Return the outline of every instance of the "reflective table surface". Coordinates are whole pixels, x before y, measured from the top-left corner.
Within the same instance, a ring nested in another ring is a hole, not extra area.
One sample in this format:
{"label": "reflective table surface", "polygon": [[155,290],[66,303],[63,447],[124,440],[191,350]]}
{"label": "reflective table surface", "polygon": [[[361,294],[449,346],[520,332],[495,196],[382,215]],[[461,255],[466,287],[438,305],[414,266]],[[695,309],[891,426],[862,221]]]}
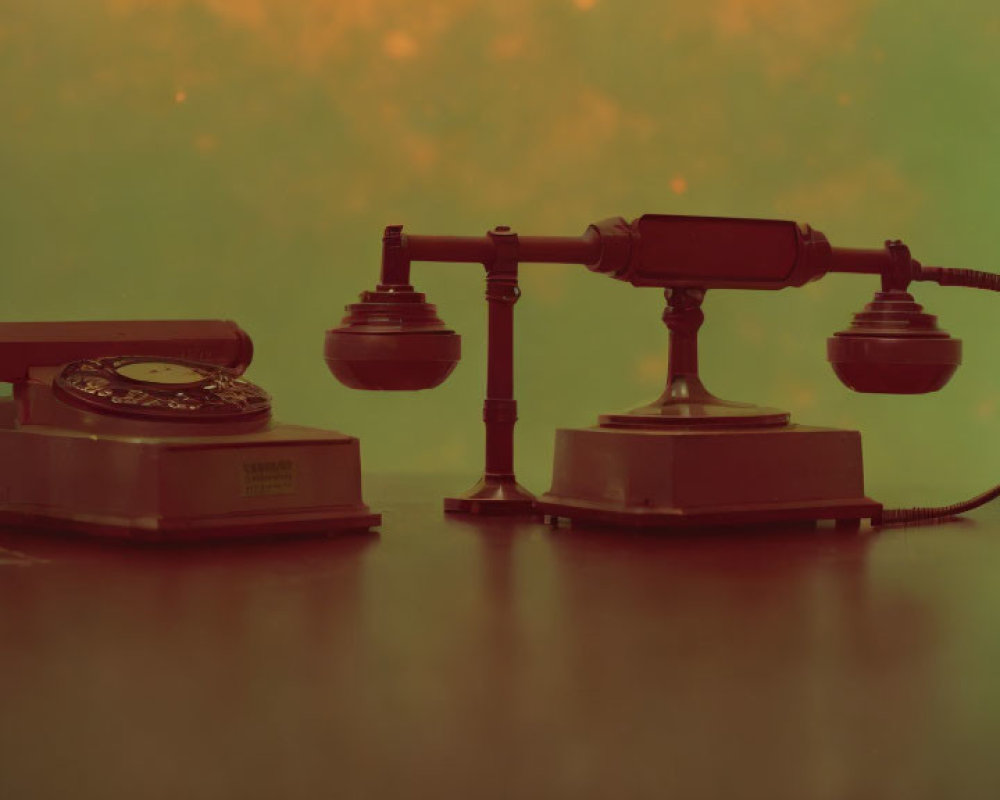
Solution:
{"label": "reflective table surface", "polygon": [[539,522],[444,517],[439,504],[455,480],[375,476],[366,485],[366,500],[386,518],[379,532],[313,540],[212,546],[142,547],[12,531],[0,533],[0,790],[1,798],[736,798],[997,798],[1000,786],[1000,503],[948,524],[854,534],[822,528],[661,534],[545,526]]}

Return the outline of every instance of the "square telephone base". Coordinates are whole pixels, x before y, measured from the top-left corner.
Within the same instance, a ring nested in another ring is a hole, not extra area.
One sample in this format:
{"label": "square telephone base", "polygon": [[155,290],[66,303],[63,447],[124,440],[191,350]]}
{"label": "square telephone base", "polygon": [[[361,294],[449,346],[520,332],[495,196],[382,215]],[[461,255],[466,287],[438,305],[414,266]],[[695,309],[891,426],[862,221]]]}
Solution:
{"label": "square telephone base", "polygon": [[776,427],[682,430],[666,430],[599,428],[557,430],[552,489],[537,499],[536,509],[539,513],[576,522],[630,527],[657,528],[804,522],[835,519],[839,527],[857,527],[862,519],[878,515],[882,506],[864,495],[861,443],[859,432],[790,424]]}
{"label": "square telephone base", "polygon": [[10,401],[0,411],[0,525],[154,541],[174,541],[316,534],[341,530],[365,530],[381,521],[361,500],[359,440],[344,434],[279,423],[251,433],[197,436],[135,436],[92,433],[46,425],[15,425]]}

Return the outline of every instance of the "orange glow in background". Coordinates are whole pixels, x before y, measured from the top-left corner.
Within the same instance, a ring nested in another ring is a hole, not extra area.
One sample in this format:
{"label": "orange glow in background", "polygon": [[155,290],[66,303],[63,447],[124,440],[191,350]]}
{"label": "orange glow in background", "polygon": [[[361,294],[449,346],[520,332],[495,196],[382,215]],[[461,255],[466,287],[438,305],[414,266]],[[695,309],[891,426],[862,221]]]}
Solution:
{"label": "orange glow in background", "polygon": [[[481,273],[470,265],[416,265],[413,279],[465,339],[463,364],[442,388],[412,395],[361,394],[338,386],[321,361],[322,331],[338,322],[344,305],[376,281],[382,227],[401,222],[414,232],[478,234],[499,223],[524,233],[575,234],[599,218],[648,212],[780,217],[812,223],[837,245],[878,247],[885,238],[903,238],[923,263],[1000,270],[992,233],[1000,176],[998,95],[1000,12],[983,0],[952,7],[872,0],[706,0],[700,3],[592,0],[106,0],[44,0],[0,7],[2,209],[3,319],[233,317],[253,335],[257,356],[249,376],[272,392],[281,419],[345,430],[361,437],[366,470],[479,472],[485,319]],[[996,479],[1000,388],[992,364],[997,299],[967,291],[918,286],[917,296],[965,346],[965,364],[943,393],[918,398],[862,397],[842,389],[825,362],[825,340],[871,297],[873,281],[838,275],[801,291],[708,293],[701,351],[705,382],[720,396],[788,408],[801,423],[859,426],[865,435],[869,483],[930,483],[944,458],[972,493]],[[656,395],[666,363],[661,296],[570,267],[528,265],[522,270],[524,296],[517,310],[518,466],[531,489],[547,489],[554,427],[593,424],[597,414],[639,405]]]}

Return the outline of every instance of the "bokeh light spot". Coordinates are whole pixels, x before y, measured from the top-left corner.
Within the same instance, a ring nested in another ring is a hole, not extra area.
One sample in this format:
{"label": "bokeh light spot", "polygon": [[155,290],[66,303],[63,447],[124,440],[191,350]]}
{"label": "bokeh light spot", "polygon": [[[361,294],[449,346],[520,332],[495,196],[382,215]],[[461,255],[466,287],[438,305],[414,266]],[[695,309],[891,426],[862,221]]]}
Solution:
{"label": "bokeh light spot", "polygon": [[396,60],[404,60],[412,58],[417,54],[419,47],[416,41],[409,33],[399,30],[387,32],[382,43],[384,53],[389,57]]}
{"label": "bokeh light spot", "polygon": [[635,374],[642,385],[656,385],[663,384],[666,379],[668,363],[667,352],[661,352],[643,354],[636,363]]}
{"label": "bokeh light spot", "polygon": [[815,387],[796,378],[779,383],[781,403],[794,411],[814,408],[817,404],[818,396]]}
{"label": "bokeh light spot", "polygon": [[765,328],[761,321],[757,318],[752,316],[738,316],[733,322],[741,340],[746,343],[752,346],[760,346],[763,342],[766,336]]}
{"label": "bokeh light spot", "polygon": [[537,269],[524,271],[521,277],[521,284],[524,294],[533,301],[545,306],[553,307],[561,304],[565,294],[570,273],[573,268],[566,265],[550,264]]}
{"label": "bokeh light spot", "polygon": [[202,154],[207,154],[212,152],[217,149],[218,143],[216,137],[209,133],[202,133],[195,137],[194,142],[194,146],[197,151]]}
{"label": "bokeh light spot", "polygon": [[493,38],[490,44],[489,49],[490,55],[497,60],[509,60],[517,58],[523,54],[527,43],[526,38],[520,34],[503,34]]}
{"label": "bokeh light spot", "polygon": [[403,136],[400,143],[410,163],[418,173],[426,173],[437,164],[439,156],[439,149],[434,140],[429,137],[413,133],[409,133]]}

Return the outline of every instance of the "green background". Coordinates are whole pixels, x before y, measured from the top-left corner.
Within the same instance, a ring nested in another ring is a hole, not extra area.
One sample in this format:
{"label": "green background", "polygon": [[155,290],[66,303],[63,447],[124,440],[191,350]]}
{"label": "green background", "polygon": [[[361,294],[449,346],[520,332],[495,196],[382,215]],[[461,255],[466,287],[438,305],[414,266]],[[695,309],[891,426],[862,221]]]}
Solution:
{"label": "green background", "polygon": [[[434,391],[401,394],[359,393],[336,384],[321,361],[323,330],[338,323],[344,305],[376,282],[382,226],[400,222],[416,233],[479,234],[500,223],[526,234],[580,234],[592,220],[650,212],[778,217],[812,223],[839,246],[880,246],[884,238],[903,238],[923,263],[1000,270],[995,231],[1000,180],[1000,14],[994,2],[732,0],[612,2],[608,0],[300,0],[0,0],[0,271],[0,320],[214,317],[236,319],[256,341],[256,357],[248,376],[272,392],[280,420],[343,430],[361,438],[366,470],[466,472],[470,484],[481,469],[485,317],[481,269],[471,265],[416,264],[413,279],[464,339],[464,359],[449,381]],[[944,391],[924,397],[861,396],[842,388],[825,362],[825,340],[871,297],[872,278],[834,276],[800,290],[708,293],[701,349],[704,381],[719,396],[787,408],[799,422],[859,428],[864,433],[869,493],[884,501],[946,502],[992,485],[1000,474],[1000,385],[995,367],[997,298],[981,292],[918,285],[916,295],[965,346],[965,364]],[[590,425],[598,414],[639,405],[659,394],[666,365],[661,293],[620,284],[577,267],[527,265],[517,313],[518,470],[523,482],[536,491],[547,489],[555,427]]]}

